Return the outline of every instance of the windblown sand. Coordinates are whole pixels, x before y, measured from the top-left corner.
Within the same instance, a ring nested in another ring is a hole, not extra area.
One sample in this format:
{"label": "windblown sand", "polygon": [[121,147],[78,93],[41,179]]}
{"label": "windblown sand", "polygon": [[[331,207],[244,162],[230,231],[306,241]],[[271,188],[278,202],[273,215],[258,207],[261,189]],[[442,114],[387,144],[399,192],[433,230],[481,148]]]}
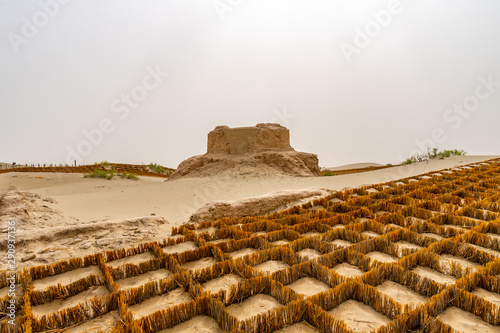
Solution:
{"label": "windblown sand", "polygon": [[151,271],[137,276],[116,280],[116,284],[122,289],[126,289],[138,287],[145,284],[149,282],[155,281],[166,278],[171,277],[172,273],[166,269],[158,269],[160,270]]}
{"label": "windblown sand", "polygon": [[87,266],[89,267],[79,268],[71,271],[56,275],[47,277],[33,281],[33,290],[43,290],[51,286],[54,286],[60,284],[64,286],[72,283],[79,280],[87,277],[93,275],[102,276],[101,272],[98,266]]}
{"label": "windblown sand", "polygon": [[304,297],[309,297],[318,293],[326,291],[330,289],[327,285],[322,282],[310,277],[304,277],[287,286],[297,293],[306,296]]}
{"label": "windblown sand", "polygon": [[234,316],[239,320],[244,320],[254,316],[260,314],[264,313],[272,309],[282,306],[277,300],[272,297],[268,295],[262,294],[257,295],[253,296],[240,303],[236,303],[231,305],[227,308],[228,312]]}
{"label": "windblown sand", "polygon": [[355,300],[349,300],[342,303],[338,306],[330,311],[328,312],[335,317],[342,320],[347,326],[347,327],[356,332],[370,332],[390,322],[389,318],[377,312],[373,308]]}
{"label": "windblown sand", "polygon": [[222,333],[222,331],[217,323],[214,319],[208,316],[197,316],[185,322],[168,329],[162,330],[157,333],[190,333],[194,332],[203,333]]}
{"label": "windblown sand", "polygon": [[415,273],[422,276],[430,279],[438,283],[444,284],[447,285],[452,284],[456,282],[456,279],[450,276],[444,274],[435,270],[431,269],[427,267],[418,266],[412,270]]}
{"label": "windblown sand", "polygon": [[480,318],[470,313],[458,308],[454,307],[450,307],[437,316],[437,320],[438,319],[444,323],[449,325],[456,330],[467,333],[496,333],[500,332],[500,327],[491,325],[485,322]]}
{"label": "windblown sand", "polygon": [[348,263],[343,263],[333,267],[332,270],[338,274],[347,277],[355,277],[363,275],[364,273],[362,270],[355,266],[351,265]]}
{"label": "windblown sand", "polygon": [[376,287],[376,289],[402,304],[406,304],[412,307],[415,307],[426,302],[427,298],[423,296],[400,284],[396,283],[392,281],[386,281]]}
{"label": "windblown sand", "polygon": [[[7,211],[20,219],[19,230],[27,245],[19,249],[20,267],[30,267],[116,248],[128,248],[142,243],[169,237],[172,226],[182,224],[207,203],[219,200],[226,202],[265,195],[278,191],[300,191],[306,189],[340,190],[344,188],[390,181],[442,169],[485,160],[493,157],[464,156],[363,173],[331,177],[298,178],[282,176],[244,176],[232,178],[222,177],[186,179],[164,182],[162,178],[140,177],[139,181],[122,180],[84,179],[81,174],[31,173],[12,173],[0,174],[0,195],[11,191],[13,204]],[[354,330],[371,330],[387,323],[389,319],[369,307],[356,301],[346,301],[330,312],[335,316],[342,319]],[[191,296],[180,288],[129,307],[135,319],[163,308],[191,301]],[[270,296],[260,294],[228,307],[240,321],[283,305]],[[95,296],[101,297],[110,293],[105,286],[95,286],[75,296],[32,307],[33,315],[40,316],[73,306]],[[468,313],[463,314],[449,307],[438,319],[449,320],[454,328],[465,331],[496,332],[497,327],[490,326]],[[88,276],[102,274],[96,265],[34,281],[34,289],[41,290],[58,284],[67,285]],[[400,302],[422,303],[426,299],[405,286],[386,281],[376,288]],[[163,332],[221,332],[212,318],[200,316]],[[162,269],[137,276],[116,281],[120,288],[126,289],[171,276],[171,272]],[[327,285],[313,278],[303,278],[287,286],[307,297],[329,289]],[[97,327],[105,330],[115,324],[119,317],[115,311],[81,325],[71,328],[69,332],[90,332]],[[203,283],[203,288],[211,292],[229,290],[231,286],[242,281],[237,275],[229,274]],[[425,267],[416,267],[412,271],[442,284],[454,284],[455,278]],[[105,263],[114,268],[130,263],[137,264],[155,258],[148,252]],[[345,262],[331,269],[339,274],[348,277],[356,277],[365,273],[360,269]],[[255,269],[270,274],[289,266],[284,262],[271,260],[255,266]],[[198,248],[194,242],[187,241],[161,249],[166,253],[172,254]],[[476,269],[478,265],[463,258],[440,255],[442,265],[454,262]],[[212,257],[185,263],[184,267],[192,270],[207,267],[216,262]],[[495,304],[499,304],[499,295],[479,288],[472,292]],[[312,328],[300,323],[281,330],[286,333],[316,332]],[[398,260],[379,251],[366,254],[376,260],[388,262]],[[397,243],[400,249],[420,249],[417,245],[401,241]],[[235,257],[254,253],[255,249],[243,249],[229,254]],[[343,248],[353,244],[345,240],[338,239],[330,243]],[[313,249],[304,249],[301,255],[312,257],[320,253]],[[214,227],[194,231],[198,233],[214,233]],[[367,237],[379,237],[372,230],[361,233]],[[431,233],[421,234],[439,240],[444,237]],[[500,240],[500,236],[489,232],[487,236],[496,241]],[[313,237],[319,234],[313,230],[301,236]],[[290,240],[282,239],[272,244],[288,244]],[[6,262],[0,260],[1,268],[5,270]],[[339,199],[331,199],[332,203],[343,202]],[[222,242],[230,239],[222,239],[211,242]]]}
{"label": "windblown sand", "polygon": [[202,284],[203,288],[212,293],[216,293],[224,289],[228,294],[232,286],[245,281],[244,279],[237,275],[233,274],[229,274],[213,279]]}
{"label": "windblown sand", "polygon": [[180,288],[178,288],[165,294],[151,298],[138,304],[129,307],[133,315],[133,318],[136,319],[146,316],[157,311],[161,309],[174,306],[180,304],[189,302],[193,300],[189,293],[185,291]]}
{"label": "windblown sand", "polygon": [[74,296],[68,298],[62,299],[57,299],[51,302],[41,305],[32,307],[32,313],[36,316],[43,316],[69,308],[85,302],[87,300],[93,297],[98,297],[107,295],[109,292],[105,286],[94,286]]}
{"label": "windblown sand", "polygon": [[255,266],[254,268],[258,271],[260,271],[264,273],[271,274],[279,270],[281,270],[289,267],[290,266],[282,261],[270,260]]}

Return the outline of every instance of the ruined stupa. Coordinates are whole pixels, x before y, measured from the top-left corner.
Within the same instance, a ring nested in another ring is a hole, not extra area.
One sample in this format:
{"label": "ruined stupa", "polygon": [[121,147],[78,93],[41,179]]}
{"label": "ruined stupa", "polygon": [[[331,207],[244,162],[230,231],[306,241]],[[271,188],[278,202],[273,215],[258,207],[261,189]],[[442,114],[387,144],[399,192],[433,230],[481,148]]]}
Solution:
{"label": "ruined stupa", "polygon": [[314,154],[295,151],[290,145],[290,135],[288,129],[278,124],[262,123],[252,127],[230,128],[226,126],[218,126],[208,134],[207,153],[189,158],[181,163],[169,179],[177,179],[183,177],[207,177],[221,175],[273,174],[278,174],[294,176],[319,176],[318,157]]}

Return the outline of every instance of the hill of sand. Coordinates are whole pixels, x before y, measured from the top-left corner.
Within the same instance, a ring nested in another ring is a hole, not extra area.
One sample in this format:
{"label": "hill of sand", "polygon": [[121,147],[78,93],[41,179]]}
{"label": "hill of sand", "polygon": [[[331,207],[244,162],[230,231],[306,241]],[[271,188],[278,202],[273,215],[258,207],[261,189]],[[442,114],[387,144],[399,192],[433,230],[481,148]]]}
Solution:
{"label": "hill of sand", "polygon": [[378,167],[382,166],[382,164],[367,162],[363,163],[356,163],[350,164],[334,167],[326,167],[321,169],[326,170],[337,171],[353,169],[358,169],[372,167]]}
{"label": "hill of sand", "polygon": [[[170,235],[171,227],[187,222],[194,213],[193,220],[197,221],[221,216],[258,215],[286,208],[293,204],[337,190],[390,181],[434,171],[479,162],[493,158],[493,156],[458,156],[444,159],[362,173],[328,177],[293,177],[280,175],[198,178],[188,178],[166,181],[162,178],[142,177],[137,181],[121,179],[108,180],[83,178],[81,174],[43,173],[10,173],[0,174],[0,193],[3,197],[0,206],[3,226],[6,219],[13,218],[18,220],[18,239],[26,239],[25,245],[17,254],[25,262],[21,265],[32,266],[96,252],[106,248],[118,248],[129,247],[145,241],[160,240]],[[0,265],[0,269],[5,268],[6,262],[5,258]]]}
{"label": "hill of sand", "polygon": [[[170,230],[174,236],[165,238],[171,225],[161,216],[153,215],[135,218],[100,221],[79,221],[67,214],[59,200],[74,194],[82,205],[102,188],[109,198],[104,204],[125,208],[141,198],[130,193],[159,186],[169,196],[160,198],[183,206],[190,203],[179,200],[171,184],[181,183],[188,196],[197,190],[180,181],[161,183],[145,178],[138,182],[104,181],[59,178],[60,188],[46,174],[13,174],[0,178],[7,191],[0,199],[0,217],[6,227],[5,219],[17,219],[16,227],[18,267],[37,266],[20,276],[17,304],[24,294],[27,306],[23,308],[32,319],[27,325],[35,332],[94,332],[98,330],[126,332],[138,326],[146,332],[279,332],[325,332],[338,320],[352,331],[372,331],[383,326],[385,331],[440,331],[453,329],[469,332],[498,332],[499,288],[494,282],[500,272],[498,188],[499,160],[481,163],[484,158],[472,157],[439,162],[431,168],[446,165],[454,168],[435,170],[382,184],[335,192],[287,211],[252,219],[233,217],[258,214],[311,195],[322,196],[332,190],[322,189],[283,190],[241,200],[217,201],[201,206],[194,215],[201,220],[230,215],[231,219],[190,224]],[[272,177],[254,177],[248,185],[242,179],[212,178],[211,186],[234,188],[233,193],[242,196],[257,182],[262,186],[272,181]],[[371,172],[357,175],[365,182],[429,169],[426,163],[407,168],[384,169],[382,174]],[[9,287],[5,271],[1,273],[0,305],[5,317]],[[315,185],[317,181],[333,188],[348,177],[310,178],[301,185]],[[33,193],[41,190],[40,183],[29,191],[15,188],[14,182],[24,186],[46,180],[43,193]],[[71,192],[75,188],[86,189],[82,184],[95,186],[83,194]],[[282,187],[291,185],[294,179],[280,178]],[[113,198],[116,192],[127,193],[131,197]],[[140,202],[145,210],[156,202]],[[19,324],[26,320],[19,312]],[[58,196],[45,196],[50,191]]]}

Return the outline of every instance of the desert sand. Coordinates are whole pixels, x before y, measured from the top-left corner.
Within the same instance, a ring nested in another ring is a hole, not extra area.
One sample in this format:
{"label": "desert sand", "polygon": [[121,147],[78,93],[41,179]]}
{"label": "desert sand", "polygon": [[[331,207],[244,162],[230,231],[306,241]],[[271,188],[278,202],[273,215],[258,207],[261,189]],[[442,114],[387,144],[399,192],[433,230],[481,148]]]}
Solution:
{"label": "desert sand", "polygon": [[[236,215],[252,203],[257,207],[254,211],[245,210],[244,215],[263,214],[278,211],[339,190],[411,177],[424,173],[449,168],[457,168],[470,163],[478,163],[492,156],[459,156],[450,158],[362,173],[330,177],[292,177],[281,175],[183,178],[169,181],[160,178],[142,177],[137,181],[118,179],[108,180],[83,178],[81,174],[27,173],[12,173],[0,174],[0,194],[6,195],[0,206],[2,223],[14,217],[18,222],[19,238],[25,241],[18,251],[21,267],[31,267],[112,249],[131,247],[138,244],[171,237],[171,228],[187,222],[194,215],[198,221],[211,218],[216,207],[231,207],[227,215]],[[370,331],[388,323],[389,319],[372,308],[355,300],[350,300],[329,311],[334,317],[339,318],[353,331]],[[158,309],[190,302],[193,298],[181,287],[129,307],[135,319],[149,315]],[[269,295],[259,294],[228,306],[228,311],[240,321],[284,305]],[[68,298],[55,300],[32,308],[33,314],[38,317],[71,307],[93,297],[101,297],[110,293],[103,284]],[[497,332],[498,327],[492,326],[469,314],[465,316],[451,307],[437,317],[444,323],[453,322],[453,327],[466,331],[477,329],[487,332]],[[102,277],[98,266],[91,266],[34,281],[34,290],[43,290],[58,284],[67,285],[91,275]],[[404,286],[389,280],[375,287],[382,293],[412,307],[425,303],[427,299]],[[170,277],[173,273],[164,268],[116,281],[117,287],[125,290]],[[198,316],[182,324],[162,332],[222,332],[211,317]],[[287,286],[307,298],[331,288],[314,278],[300,278]],[[228,292],[232,286],[244,280],[233,273],[202,283],[204,290],[214,293],[224,290]],[[91,331],[95,327],[112,327],[120,317],[115,311],[71,329],[75,332]],[[456,282],[455,278],[424,266],[417,266],[411,270],[419,275],[444,285],[450,285]],[[122,268],[126,265],[145,263],[155,258],[151,251],[105,263],[112,269]],[[334,266],[330,269],[348,280],[356,280],[365,273],[361,268],[345,262]],[[477,264],[460,257],[442,254],[439,263],[446,273],[451,262],[472,269],[479,269]],[[252,267],[265,274],[271,274],[290,266],[282,260],[268,260]],[[207,257],[186,262],[182,266],[190,271],[208,268],[217,262],[213,257]],[[186,241],[161,249],[167,255],[198,249],[194,241]],[[381,264],[400,260],[383,252],[373,251],[364,255]],[[499,294],[479,288],[471,292],[495,304],[500,304]],[[304,323],[297,323],[279,331],[304,333],[317,331]],[[318,250],[306,248],[296,253],[304,260],[320,257]],[[245,248],[228,254],[233,258],[240,258],[258,252],[252,248]],[[399,240],[398,249],[419,250],[420,246]],[[330,243],[337,248],[353,246],[351,242],[337,238]],[[364,239],[379,237],[378,233],[368,230],[360,233]],[[210,227],[196,230],[196,234],[213,234],[217,228]],[[300,235],[304,237],[322,237],[318,231],[312,230]],[[422,232],[423,236],[443,239],[440,235]],[[286,238],[270,244],[279,245],[290,243]],[[487,237],[497,240],[500,236],[486,232]],[[278,198],[279,206],[266,204]],[[254,236],[266,236],[257,231]],[[498,251],[486,249],[493,255]],[[229,240],[224,238],[211,243]],[[1,268],[6,269],[5,260]]]}

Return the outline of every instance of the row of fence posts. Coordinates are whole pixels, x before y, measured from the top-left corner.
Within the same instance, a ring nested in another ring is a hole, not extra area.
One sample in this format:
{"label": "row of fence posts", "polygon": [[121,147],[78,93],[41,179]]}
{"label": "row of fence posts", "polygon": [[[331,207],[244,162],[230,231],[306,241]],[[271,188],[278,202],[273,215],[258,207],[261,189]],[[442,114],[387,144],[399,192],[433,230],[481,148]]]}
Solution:
{"label": "row of fence posts", "polygon": [[[41,167],[45,167],[43,168],[50,167],[73,167],[66,164],[65,165],[61,164],[57,165],[58,164],[36,164],[38,165],[32,164],[23,164],[11,163],[13,164],[5,163],[1,163],[0,166],[0,170],[12,169],[21,168],[25,168],[32,167],[30,168]],[[75,162],[74,167],[78,166],[77,165],[75,160]]]}

